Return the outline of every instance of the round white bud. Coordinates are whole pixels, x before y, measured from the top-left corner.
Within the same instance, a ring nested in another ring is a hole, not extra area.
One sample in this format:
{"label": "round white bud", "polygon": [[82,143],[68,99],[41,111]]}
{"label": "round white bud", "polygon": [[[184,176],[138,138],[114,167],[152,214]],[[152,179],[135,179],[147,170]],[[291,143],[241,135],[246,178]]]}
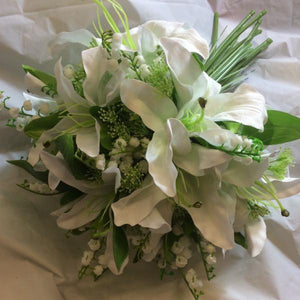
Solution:
{"label": "round white bud", "polygon": [[175,241],[172,246],[171,249],[171,251],[175,254],[179,254],[184,250],[184,246],[180,243],[177,241]]}
{"label": "round white bud", "polygon": [[64,76],[68,78],[69,79],[73,79],[74,75],[74,69],[73,65],[69,64],[67,65],[63,68],[63,72]]}
{"label": "round white bud", "polygon": [[10,108],[8,112],[9,112],[9,115],[13,118],[17,118],[19,114],[19,108],[13,107],[11,108]]}
{"label": "round white bud", "polygon": [[216,263],[216,257],[210,254],[205,258],[205,259],[207,263],[207,264],[211,265]]}
{"label": "round white bud", "polygon": [[40,113],[44,115],[47,115],[50,111],[50,105],[47,103],[43,102],[42,104],[41,102],[40,109]]}
{"label": "round white bud", "polygon": [[99,240],[91,239],[88,243],[89,248],[93,251],[96,251],[100,249],[100,242]]}
{"label": "round white bud", "polygon": [[135,137],[131,137],[129,141],[129,145],[135,148],[137,148],[140,144],[140,143],[139,139]]}
{"label": "round white bud", "polygon": [[30,100],[26,100],[25,102],[24,100],[23,107],[25,111],[31,111],[33,107],[32,106],[32,102]]}
{"label": "round white bud", "polygon": [[100,265],[98,265],[94,267],[93,272],[96,276],[100,276],[103,272],[104,270],[102,266]]}
{"label": "round white bud", "polygon": [[188,260],[183,256],[180,255],[176,257],[176,265],[178,268],[182,268],[186,266],[188,262]]}
{"label": "round white bud", "polygon": [[81,262],[82,265],[84,266],[88,266],[91,262],[93,258],[94,254],[92,251],[84,251],[83,256]]}

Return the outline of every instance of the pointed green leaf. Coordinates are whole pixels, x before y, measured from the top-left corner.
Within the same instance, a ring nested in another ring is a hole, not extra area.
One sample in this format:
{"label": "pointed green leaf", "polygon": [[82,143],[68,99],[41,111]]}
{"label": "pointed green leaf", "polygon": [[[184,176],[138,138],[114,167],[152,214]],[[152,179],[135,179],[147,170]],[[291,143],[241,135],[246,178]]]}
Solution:
{"label": "pointed green leaf", "polygon": [[23,70],[27,73],[27,72],[29,73],[40,80],[48,87],[54,92],[56,93],[56,87],[57,83],[56,82],[56,78],[53,76],[38,70],[34,68],[27,65],[22,65]]}
{"label": "pointed green leaf", "polygon": [[60,121],[60,113],[58,112],[48,116],[39,118],[31,121],[26,125],[24,129],[24,133],[28,136],[35,139],[38,139],[43,132],[52,128]]}
{"label": "pointed green leaf", "polygon": [[197,53],[192,53],[193,56],[195,60],[196,60],[200,67],[203,72],[205,70],[205,66],[203,62],[203,58]]}
{"label": "pointed green leaf", "polygon": [[76,179],[85,179],[85,175],[87,171],[87,167],[82,163],[75,158],[76,146],[74,143],[73,136],[71,135],[63,135],[56,139],[55,142],[58,149],[62,154],[72,173]]}
{"label": "pointed green leaf", "polygon": [[234,237],[235,243],[241,246],[246,249],[247,249],[247,246],[245,237],[239,232],[235,232],[234,235]]}
{"label": "pointed green leaf", "polygon": [[35,178],[43,182],[48,184],[48,171],[42,171],[44,172],[39,171],[35,171],[33,167],[25,160],[8,160],[7,162],[11,164],[19,167],[25,170],[26,171]]}
{"label": "pointed green leaf", "polygon": [[116,266],[119,272],[121,268],[121,267],[125,260],[128,256],[129,251],[128,242],[125,234],[122,228],[117,226],[113,225],[113,253]]}
{"label": "pointed green leaf", "polygon": [[[47,171],[37,171],[25,160],[8,160],[7,162],[11,164],[21,168],[28,172],[29,174],[38,180],[44,183],[48,184],[48,176],[49,172]],[[72,189],[74,190],[75,189],[66,184],[62,182],[61,181],[56,190],[60,192],[65,192]]]}
{"label": "pointed green leaf", "polygon": [[262,133],[258,131],[251,127],[244,127],[242,130],[242,135],[244,135],[256,137],[263,141],[264,145],[272,145],[281,144],[299,139],[300,139],[300,118],[284,112],[272,110],[268,110],[268,121],[265,125]]}

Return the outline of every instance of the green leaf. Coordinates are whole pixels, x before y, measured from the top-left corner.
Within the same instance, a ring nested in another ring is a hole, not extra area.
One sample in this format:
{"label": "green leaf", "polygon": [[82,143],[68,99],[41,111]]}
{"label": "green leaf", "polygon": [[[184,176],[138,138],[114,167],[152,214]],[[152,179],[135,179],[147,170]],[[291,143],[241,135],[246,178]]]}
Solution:
{"label": "green leaf", "polygon": [[281,144],[299,139],[300,139],[300,118],[297,117],[284,112],[272,110],[268,110],[268,121],[265,125],[262,133],[258,131],[251,127],[247,127],[243,128],[242,134],[256,137],[263,141],[264,145],[272,145]]}
{"label": "green leaf", "polygon": [[195,60],[196,60],[200,67],[203,72],[205,70],[205,66],[203,60],[204,62],[203,58],[204,57],[202,57],[197,53],[192,53],[193,56]]}
{"label": "green leaf", "polygon": [[100,140],[101,146],[107,150],[111,151],[113,147],[113,141],[111,137],[108,133],[108,130],[106,125],[99,119],[99,115],[98,112],[99,108],[98,106],[94,106],[89,109],[90,114],[95,118],[100,125]]}
{"label": "green leaf", "polygon": [[[11,164],[21,168],[28,172],[29,174],[38,180],[47,184],[48,184],[48,176],[49,172],[47,171],[37,171],[25,160],[8,160],[7,162]],[[60,192],[65,192],[73,188],[66,184],[62,182],[61,181],[56,190]]]}
{"label": "green leaf", "polygon": [[35,178],[47,184],[48,184],[48,171],[42,171],[44,172],[39,171],[35,171],[33,167],[25,160],[8,160],[7,162],[18,167],[22,168]]}
{"label": "green leaf", "polygon": [[240,232],[236,232],[235,231],[234,236],[235,243],[241,246],[246,249],[247,249],[247,246],[245,238]]}
{"label": "green leaf", "polygon": [[121,267],[125,260],[128,256],[129,251],[128,242],[125,234],[122,228],[117,226],[113,225],[113,253],[116,266],[119,272],[121,268]]}
{"label": "green leaf", "polygon": [[24,129],[24,133],[28,136],[35,139],[38,139],[44,131],[48,130],[54,127],[60,120],[60,113],[58,112],[48,116],[39,118],[34,120],[33,120],[26,125]]}
{"label": "green leaf", "polygon": [[50,88],[55,92],[56,92],[56,84],[57,86],[56,78],[53,76],[38,70],[34,68],[27,65],[22,65],[23,70],[27,73],[27,72],[31,74],[35,77],[42,81],[44,84]]}
{"label": "green leaf", "polygon": [[63,135],[56,139],[55,142],[58,149],[62,154],[72,173],[76,179],[84,179],[87,169],[88,168],[84,166],[84,164],[79,161],[75,158],[75,154],[76,150],[74,142],[73,137],[72,135]]}
{"label": "green leaf", "polygon": [[64,194],[60,200],[60,205],[63,206],[70,202],[74,201],[75,200],[80,197],[80,196],[84,194],[80,191],[76,189],[72,189],[64,193]]}

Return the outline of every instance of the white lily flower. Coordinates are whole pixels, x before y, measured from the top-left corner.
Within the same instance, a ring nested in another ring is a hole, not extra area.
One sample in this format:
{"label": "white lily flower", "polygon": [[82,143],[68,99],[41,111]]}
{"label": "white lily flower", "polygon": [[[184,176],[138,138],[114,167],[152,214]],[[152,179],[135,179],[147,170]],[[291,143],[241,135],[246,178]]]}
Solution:
{"label": "white lily flower", "polygon": [[[64,104],[69,113],[71,113],[72,117],[65,117],[60,121],[51,129],[43,132],[36,144],[36,146],[29,151],[28,161],[31,165],[35,165],[39,161],[39,156],[44,147],[44,143],[53,140],[64,132],[71,134],[76,135],[76,143],[79,149],[91,157],[95,157],[99,154],[100,140],[100,127],[98,123],[88,112],[90,106],[94,106],[94,103],[86,100],[76,93],[71,82],[63,73],[63,68],[61,64],[61,59],[55,64],[55,74],[57,81],[57,87],[58,95],[55,99],[58,104]],[[26,98],[33,101],[37,98],[26,94]],[[46,100],[53,104],[53,100]],[[85,124],[83,126],[79,124]]]}
{"label": "white lily flower", "polygon": [[120,173],[119,169],[115,167],[107,168],[102,174],[103,184],[92,183],[75,179],[64,160],[58,156],[54,156],[44,151],[41,154],[41,160],[48,170],[61,181],[69,185],[74,187],[84,193],[80,198],[67,204],[51,214],[57,216],[58,216],[57,223],[59,227],[70,230],[78,228],[92,221],[98,216],[101,211],[114,196],[120,185]]}
{"label": "white lily flower", "polygon": [[[207,149],[199,145],[192,144],[187,131],[184,126],[176,117],[183,115],[177,109],[173,101],[166,96],[162,95],[158,90],[143,82],[136,80],[126,79],[121,86],[121,99],[126,106],[141,117],[145,125],[154,131],[152,139],[148,146],[146,154],[146,158],[149,164],[149,171],[156,185],[159,186],[164,193],[171,197],[176,196],[176,188],[175,184],[178,172],[172,160],[174,160],[178,166],[195,175],[198,176],[203,174],[201,170],[215,166],[224,162],[230,158],[230,156],[220,151]],[[159,110],[156,108],[159,104]],[[208,161],[206,157],[210,158]]]}

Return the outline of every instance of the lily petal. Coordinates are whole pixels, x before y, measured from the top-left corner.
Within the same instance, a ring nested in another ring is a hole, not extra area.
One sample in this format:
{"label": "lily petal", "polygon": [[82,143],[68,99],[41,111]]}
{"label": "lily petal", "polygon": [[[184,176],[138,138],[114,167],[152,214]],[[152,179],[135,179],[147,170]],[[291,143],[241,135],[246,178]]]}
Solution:
{"label": "lily petal", "polygon": [[233,121],[256,128],[262,131],[264,128],[264,124],[267,120],[267,115],[264,96],[256,91],[255,89],[250,86],[246,84],[241,84],[234,93],[229,93],[219,94],[213,95],[207,98],[207,103],[205,109],[206,115],[212,117],[214,121]]}
{"label": "lily petal", "polygon": [[206,40],[201,37],[195,29],[191,28],[186,28],[185,23],[163,21],[159,20],[154,20],[146,22],[143,26],[143,28],[147,28],[155,36],[158,41],[164,37],[168,37],[173,39],[180,44],[187,50],[190,52],[195,52],[199,54],[205,58],[207,58],[209,53],[209,48]]}
{"label": "lily petal", "polygon": [[55,125],[52,129],[45,131],[44,132],[40,137],[36,143],[35,147],[32,147],[29,152],[28,159],[27,161],[33,166],[39,161],[41,152],[44,148],[44,144],[49,141],[51,141],[61,134],[64,130],[68,129],[74,125],[74,123],[72,120],[64,118]]}
{"label": "lily petal", "polygon": [[154,131],[157,131],[164,128],[164,125],[168,118],[176,117],[177,113],[177,109],[173,101],[166,96],[162,94],[155,88],[141,81],[130,79],[122,81],[120,94],[122,102],[131,110],[136,113],[141,117],[143,121],[146,126]]}
{"label": "lily petal", "polygon": [[246,242],[248,246],[248,251],[252,257],[254,257],[258,255],[262,250],[264,246],[267,237],[266,232],[266,226],[264,221],[263,218],[259,217],[259,219],[254,220],[247,223],[245,227],[246,238]]}
{"label": "lily petal", "polygon": [[87,47],[90,47],[90,43],[95,37],[91,32],[85,29],[80,29],[70,32],[61,32],[51,44],[52,47],[56,45],[61,45],[69,43],[72,43],[81,44]]}
{"label": "lily petal", "polygon": [[140,226],[147,228],[154,229],[156,233],[164,234],[172,230],[171,224],[173,212],[173,210],[172,206],[168,200],[166,199],[161,202],[152,210],[150,214],[139,223]]}
{"label": "lily petal", "polygon": [[248,220],[249,212],[247,201],[244,199],[237,197],[236,207],[235,214],[235,218],[233,226],[235,232],[240,232],[244,227]]}
{"label": "lily petal", "polygon": [[[219,247],[226,249],[230,249],[234,247],[234,236],[233,225],[235,213],[236,200],[234,194],[230,188],[224,185],[223,184],[222,189],[218,190],[218,180],[212,175],[208,175],[198,178],[185,173],[184,174],[185,185],[181,180],[181,176],[179,176],[179,187],[181,191],[183,200],[177,199],[181,202],[181,206],[184,207],[191,216],[195,225],[207,240]],[[200,208],[194,207],[195,203],[202,203]],[[182,201],[188,201],[189,205],[185,205]]]}
{"label": "lily petal", "polygon": [[191,150],[187,155],[174,155],[173,160],[177,166],[183,169],[189,173],[195,176],[201,176],[204,174],[204,170],[212,167],[217,166],[231,159],[231,156],[219,150],[209,149],[194,143],[192,143]]}
{"label": "lily petal", "polygon": [[[109,61],[107,55],[107,51],[102,47],[97,47],[89,49],[82,52],[82,59],[84,67],[86,74],[86,78],[83,84],[84,94],[86,98],[91,102],[89,103],[94,103],[94,105],[103,106],[107,104],[107,92],[104,92],[105,88],[112,78],[113,74],[109,70]],[[117,87],[110,86],[109,89],[110,92]],[[115,83],[116,86],[120,86],[120,81]],[[116,61],[117,67],[118,65]]]}
{"label": "lily petal", "polygon": [[155,206],[161,201],[166,198],[166,195],[162,193],[158,187],[154,185],[152,180],[150,176],[145,179],[145,180],[141,188],[135,191],[129,195],[113,203],[111,206],[114,213],[114,221],[117,226],[121,226],[125,224],[128,224],[132,226],[139,224],[142,220],[150,214]]}
{"label": "lily petal", "polygon": [[272,181],[272,183],[274,187],[277,192],[276,194],[278,198],[286,198],[297,194],[300,193],[300,178],[287,178],[281,181],[274,180],[276,181]]}
{"label": "lily petal", "polygon": [[87,195],[82,199],[74,204],[72,208],[59,216],[57,220],[57,225],[61,228],[69,230],[75,229],[87,224],[95,219],[104,208],[111,197],[115,197],[113,193],[110,197],[103,197],[96,195]]}
{"label": "lily petal", "polygon": [[170,197],[174,197],[176,194],[176,180],[178,173],[176,168],[172,161],[173,153],[167,134],[165,130],[161,130],[154,133],[152,139],[149,144],[146,153],[146,160],[148,161],[149,171],[155,183],[164,193]]}
{"label": "lily petal", "polygon": [[183,105],[189,101],[195,100],[201,97],[205,97],[209,94],[209,88],[215,87],[216,90],[220,90],[220,85],[204,73],[199,66],[192,54],[179,43],[170,38],[162,38],[161,41],[164,51],[166,55],[167,62],[169,66],[171,71],[178,96],[177,107],[180,109]]}
{"label": "lily petal", "polygon": [[183,124],[178,120],[173,118],[171,118],[167,120],[167,122],[166,129],[169,135],[169,139],[171,140],[171,145],[174,152],[174,154],[183,155],[184,155],[188,154],[191,150],[191,142],[189,138],[189,135]]}
{"label": "lily petal", "polygon": [[[61,62],[61,58],[60,58],[55,65],[54,70],[55,76],[57,81],[57,85],[58,99],[61,99],[65,104],[69,112],[80,113],[81,113],[84,108],[87,110],[89,105],[88,104],[87,100],[86,100],[79,95],[77,93],[74,89],[74,88],[71,81],[67,78],[65,76],[63,72],[63,68]],[[93,103],[89,104],[93,106]]]}
{"label": "lily petal", "polygon": [[47,152],[43,151],[42,151],[40,155],[42,161],[46,168],[51,172],[59,179],[69,185],[72,186],[85,193],[88,193],[95,190],[95,189],[101,187],[97,184],[91,184],[90,182],[86,182],[83,180],[79,180],[75,179],[75,178],[70,171],[64,159],[60,158],[61,157],[54,156]]}
{"label": "lily petal", "polygon": [[44,88],[45,84],[43,82],[28,72],[25,75],[24,82],[26,90],[30,92],[31,94],[35,94],[41,96],[45,96],[45,93],[41,92],[43,86]]}
{"label": "lily petal", "polygon": [[261,162],[252,161],[252,163],[247,165],[237,161],[233,160],[229,163],[228,167],[222,174],[222,181],[241,187],[248,187],[253,185],[256,181],[260,179],[268,167],[269,163],[268,164],[268,159],[262,159]]}
{"label": "lily petal", "polygon": [[80,129],[77,133],[76,136],[76,143],[79,149],[91,157],[95,157],[99,154],[100,148],[100,127],[97,121],[95,121],[95,127],[85,128]]}

